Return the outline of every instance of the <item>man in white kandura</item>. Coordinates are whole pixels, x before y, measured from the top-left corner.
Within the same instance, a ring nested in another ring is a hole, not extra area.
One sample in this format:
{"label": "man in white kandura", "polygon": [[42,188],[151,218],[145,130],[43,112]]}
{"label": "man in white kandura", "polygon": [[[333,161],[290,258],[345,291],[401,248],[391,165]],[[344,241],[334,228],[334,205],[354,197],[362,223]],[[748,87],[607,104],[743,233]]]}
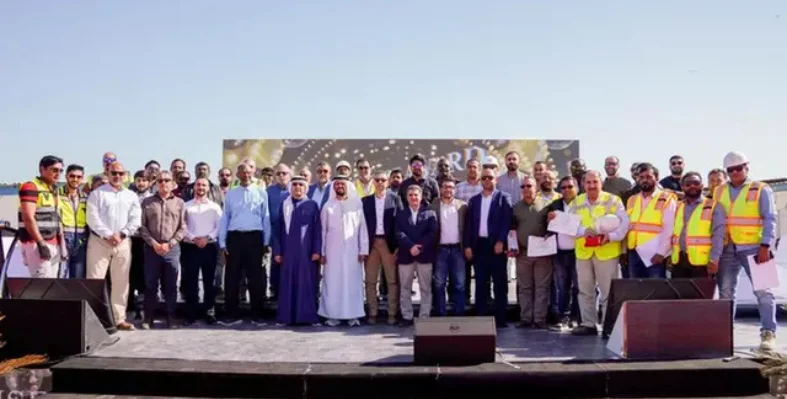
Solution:
{"label": "man in white kandura", "polygon": [[347,176],[341,175],[333,179],[333,188],[330,199],[323,207],[321,212],[322,234],[322,251],[323,279],[319,310],[319,315],[327,319],[326,325],[333,327],[338,326],[342,320],[347,320],[350,326],[360,326],[358,319],[365,316],[364,299],[363,264],[369,253],[369,239],[361,200]]}

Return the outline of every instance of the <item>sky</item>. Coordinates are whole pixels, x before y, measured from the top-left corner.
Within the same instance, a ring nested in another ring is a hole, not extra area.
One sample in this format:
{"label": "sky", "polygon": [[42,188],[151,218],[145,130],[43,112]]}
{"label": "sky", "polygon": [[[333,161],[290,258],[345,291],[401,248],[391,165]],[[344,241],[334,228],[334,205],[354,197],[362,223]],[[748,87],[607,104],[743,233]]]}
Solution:
{"label": "sky", "polygon": [[129,170],[140,169],[147,160],[156,159],[165,165],[178,156],[192,165],[201,160],[220,165],[223,138],[519,138],[580,140],[580,153],[591,169],[602,169],[605,156],[616,154],[624,165],[647,160],[666,171],[671,154],[684,155],[688,169],[704,172],[719,166],[728,150],[743,151],[750,159],[754,178],[787,177],[787,157],[782,149],[787,121],[787,2],[775,0],[545,1],[494,1],[436,0],[362,1],[186,0],[121,2],[76,0],[67,2],[7,0],[0,5],[0,182],[19,181],[36,176],[39,157],[53,153],[98,173],[103,152],[114,151]]}

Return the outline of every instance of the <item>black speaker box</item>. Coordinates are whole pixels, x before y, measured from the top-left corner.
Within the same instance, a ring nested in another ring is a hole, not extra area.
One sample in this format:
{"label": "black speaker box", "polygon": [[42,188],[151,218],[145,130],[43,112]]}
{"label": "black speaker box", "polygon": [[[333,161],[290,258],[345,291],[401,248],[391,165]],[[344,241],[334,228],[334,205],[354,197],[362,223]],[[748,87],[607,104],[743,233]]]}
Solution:
{"label": "black speaker box", "polygon": [[685,278],[683,279],[612,279],[603,328],[603,333],[606,337],[611,334],[621,308],[626,300],[680,300],[713,299],[716,287],[716,280],[709,278]]}
{"label": "black speaker box", "polygon": [[1,339],[6,342],[3,353],[11,358],[34,354],[47,355],[51,360],[86,353],[92,351],[109,340],[109,335],[87,302],[83,300],[0,299],[0,312],[4,317],[0,322]]}
{"label": "black speaker box", "polygon": [[471,365],[496,362],[496,327],[494,317],[438,317],[425,319],[415,319],[414,350],[414,360],[417,365],[447,365],[452,366]]}

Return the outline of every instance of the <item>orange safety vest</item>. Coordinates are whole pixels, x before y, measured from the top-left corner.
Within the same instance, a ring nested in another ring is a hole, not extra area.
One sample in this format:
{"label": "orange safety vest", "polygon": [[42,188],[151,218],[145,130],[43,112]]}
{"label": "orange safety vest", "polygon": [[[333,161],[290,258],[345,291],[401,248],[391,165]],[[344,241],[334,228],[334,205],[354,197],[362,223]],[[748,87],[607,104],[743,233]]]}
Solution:
{"label": "orange safety vest", "polygon": [[689,263],[694,266],[706,266],[710,260],[710,253],[712,246],[712,217],[716,202],[706,198],[697,206],[689,217],[688,221],[684,224],[685,202],[681,202],[677,210],[674,224],[672,242],[673,246],[672,253],[672,263],[676,265],[679,261],[680,245],[680,238],[685,227],[686,234],[685,239],[685,251],[687,255]]}
{"label": "orange safety vest", "polygon": [[730,195],[730,183],[717,188],[714,197],[724,208],[727,213],[727,232],[724,243],[727,245],[731,239],[733,244],[740,245],[757,245],[761,243],[763,232],[763,220],[759,210],[759,201],[762,190],[766,185],[760,182],[750,182],[743,185],[733,204]]}
{"label": "orange safety vest", "polygon": [[628,249],[633,249],[649,241],[657,236],[663,231],[663,212],[671,201],[675,201],[675,195],[662,190],[657,190],[653,194],[651,199],[645,209],[642,209],[642,203],[643,197],[641,192],[629,198],[627,202],[627,210],[630,220],[630,226],[627,238],[627,245]]}

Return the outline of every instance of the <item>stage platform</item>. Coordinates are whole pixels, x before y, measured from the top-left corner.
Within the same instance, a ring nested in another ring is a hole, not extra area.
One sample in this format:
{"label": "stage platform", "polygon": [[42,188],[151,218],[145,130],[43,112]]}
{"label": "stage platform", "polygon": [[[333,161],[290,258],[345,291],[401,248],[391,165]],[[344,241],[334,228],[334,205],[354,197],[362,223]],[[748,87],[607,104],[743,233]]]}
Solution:
{"label": "stage platform", "polygon": [[296,328],[242,324],[235,328],[200,326],[174,330],[160,329],[117,333],[118,341],[88,355],[68,360],[53,367],[53,393],[178,396],[183,397],[251,397],[278,398],[365,397],[425,398],[457,396],[510,397],[528,393],[534,397],[715,397],[765,394],[768,390],[767,381],[760,376],[758,364],[746,358],[759,342],[758,325],[753,319],[735,324],[736,358],[725,359],[657,362],[635,362],[618,359],[605,348],[606,341],[598,337],[580,337],[542,330],[507,328],[498,330],[498,360],[494,363],[465,367],[426,367],[413,365],[412,329],[380,325],[355,327],[308,327]]}

